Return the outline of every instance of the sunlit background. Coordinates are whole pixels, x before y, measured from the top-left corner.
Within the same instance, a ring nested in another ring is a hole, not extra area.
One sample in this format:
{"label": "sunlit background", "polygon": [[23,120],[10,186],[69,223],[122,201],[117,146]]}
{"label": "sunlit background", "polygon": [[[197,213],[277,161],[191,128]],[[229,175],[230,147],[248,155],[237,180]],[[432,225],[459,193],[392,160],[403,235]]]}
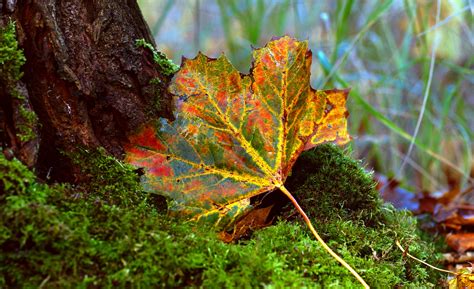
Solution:
{"label": "sunlit background", "polygon": [[[387,176],[394,176],[413,191],[444,192],[450,190],[468,188],[474,173],[473,151],[474,123],[474,52],[473,3],[468,0],[344,1],[321,1],[287,0],[272,1],[256,0],[139,0],[139,4],[154,36],[159,50],[180,65],[182,56],[193,58],[199,50],[212,58],[224,53],[241,72],[248,73],[251,63],[251,47],[261,47],[273,37],[287,35],[308,41],[313,54],[312,81],[313,88],[322,89],[351,87],[349,129],[354,139],[351,147],[356,157],[363,159],[368,169]],[[413,141],[413,150],[408,154]]]}

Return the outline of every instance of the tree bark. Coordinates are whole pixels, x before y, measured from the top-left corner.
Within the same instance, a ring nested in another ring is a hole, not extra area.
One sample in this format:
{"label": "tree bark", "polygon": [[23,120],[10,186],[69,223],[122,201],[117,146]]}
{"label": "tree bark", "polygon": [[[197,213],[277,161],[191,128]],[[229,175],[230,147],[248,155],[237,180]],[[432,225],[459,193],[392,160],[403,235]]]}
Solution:
{"label": "tree bark", "polygon": [[136,39],[143,39],[154,45],[154,41],[135,0],[112,1],[102,0],[20,0],[16,3],[11,0],[3,0],[2,23],[10,16],[16,21],[18,39],[26,57],[22,82],[26,104],[32,107],[38,118],[36,145],[22,154],[21,147],[26,146],[14,136],[18,121],[15,117],[15,108],[8,93],[2,93],[3,123],[7,132],[4,140],[14,153],[35,168],[40,177],[48,177],[58,180],[70,180],[78,172],[63,154],[78,147],[95,147],[102,146],[111,154],[119,158],[123,156],[123,146],[129,134],[151,119],[159,116],[171,117],[171,101],[165,89],[170,77],[154,63],[151,52],[135,45]]}

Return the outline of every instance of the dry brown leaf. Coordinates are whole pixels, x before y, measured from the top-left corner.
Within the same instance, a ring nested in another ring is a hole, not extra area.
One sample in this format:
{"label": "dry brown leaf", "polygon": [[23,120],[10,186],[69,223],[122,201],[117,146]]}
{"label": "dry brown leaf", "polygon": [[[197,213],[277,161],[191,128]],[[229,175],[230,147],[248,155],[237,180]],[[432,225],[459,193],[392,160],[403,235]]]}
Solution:
{"label": "dry brown leaf", "polygon": [[273,205],[266,207],[262,208],[258,208],[251,211],[243,217],[235,224],[232,232],[231,233],[223,231],[219,233],[219,238],[227,243],[240,239],[242,237],[247,235],[253,231],[266,227],[271,225],[271,220],[268,220]]}
{"label": "dry brown leaf", "polygon": [[446,236],[446,241],[449,246],[453,249],[462,254],[463,253],[469,250],[474,249],[474,233],[458,233],[456,234],[450,234]]}

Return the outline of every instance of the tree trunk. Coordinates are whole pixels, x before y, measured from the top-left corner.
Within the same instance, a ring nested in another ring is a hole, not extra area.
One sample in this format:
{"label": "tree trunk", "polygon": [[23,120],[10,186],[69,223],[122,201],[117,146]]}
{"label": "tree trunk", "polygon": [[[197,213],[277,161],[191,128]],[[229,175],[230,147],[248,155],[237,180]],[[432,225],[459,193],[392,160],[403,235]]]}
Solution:
{"label": "tree trunk", "polygon": [[[78,147],[95,147],[102,146],[111,154],[119,158],[123,155],[123,145],[127,139],[127,135],[152,118],[159,116],[171,117],[170,99],[165,89],[170,77],[153,62],[152,52],[136,46],[136,40],[141,39],[154,44],[153,38],[135,0],[112,1],[100,0],[22,0],[16,1],[4,0],[2,11],[2,25],[10,17],[16,21],[18,41],[26,56],[26,63],[23,67],[24,75],[21,82],[17,84],[23,95],[21,104],[7,91],[0,94],[4,129],[4,143],[19,157],[30,166],[34,166],[40,177],[50,177],[57,180],[70,180],[78,172],[63,154]],[[34,109],[39,123],[32,129],[37,133],[35,138],[22,142],[16,134],[21,120],[16,112],[21,106]]]}

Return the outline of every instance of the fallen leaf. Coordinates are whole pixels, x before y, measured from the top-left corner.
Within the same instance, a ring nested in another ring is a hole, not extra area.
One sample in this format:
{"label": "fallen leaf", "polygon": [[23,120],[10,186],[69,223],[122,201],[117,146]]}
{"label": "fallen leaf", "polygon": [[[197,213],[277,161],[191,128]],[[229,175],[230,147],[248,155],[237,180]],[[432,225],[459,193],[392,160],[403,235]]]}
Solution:
{"label": "fallen leaf", "polygon": [[442,223],[445,227],[449,228],[460,231],[464,226],[474,226],[474,208],[471,206],[462,206],[452,205],[447,207],[437,204],[433,213],[434,220],[439,223]]}
{"label": "fallen leaf", "polygon": [[470,289],[474,288],[474,276],[473,272],[472,267],[468,267],[470,268],[464,268],[455,274],[455,277],[448,282],[449,289]]}
{"label": "fallen leaf", "polygon": [[474,249],[474,233],[457,233],[455,234],[448,234],[446,237],[446,241],[449,246],[456,251],[461,254],[469,250],[470,250]]}
{"label": "fallen leaf", "polygon": [[346,127],[347,110],[345,106],[348,90],[316,91],[310,87],[311,52],[307,49],[307,42],[300,42],[287,36],[268,42],[265,47],[254,51],[253,66],[249,75],[241,75],[224,56],[213,60],[199,53],[195,59],[184,59],[181,69],[173,78],[169,90],[175,97],[177,111],[173,122],[161,119],[143,128],[135,135],[130,138],[130,144],[126,149],[126,161],[136,166],[145,168],[145,189],[168,197],[172,199],[170,209],[178,215],[197,220],[205,220],[226,228],[251,209],[250,197],[280,188],[285,191],[283,185],[294,163],[301,152],[322,143],[329,142],[344,144],[350,140]]}
{"label": "fallen leaf", "polygon": [[271,220],[268,220],[271,211],[273,207],[273,205],[267,207],[259,208],[254,209],[245,215],[236,222],[231,232],[223,231],[219,233],[220,239],[227,243],[237,240],[248,234],[253,231],[269,226],[271,224]]}
{"label": "fallen leaf", "polygon": [[426,192],[423,192],[418,194],[419,209],[417,213],[422,214],[422,213],[426,213],[433,214],[434,211],[439,202],[439,198],[436,197],[435,194],[431,194]]}
{"label": "fallen leaf", "polygon": [[265,47],[254,51],[253,66],[249,75],[241,75],[224,56],[214,60],[200,54],[194,59],[184,59],[180,69],[173,78],[169,90],[175,97],[177,111],[173,122],[163,119],[146,126],[137,134],[129,138],[131,144],[126,147],[126,160],[136,166],[145,168],[144,185],[147,190],[159,193],[171,199],[169,209],[177,215],[197,221],[205,221],[225,229],[236,222],[242,215],[252,209],[250,198],[269,191],[280,189],[292,202],[321,246],[356,277],[365,288],[370,288],[356,271],[332,250],[317,233],[307,215],[284,185],[294,163],[301,152],[327,142],[345,145],[350,139],[347,130],[347,111],[345,107],[348,90],[315,91],[310,85],[311,52],[307,49],[307,42],[300,42],[287,36],[268,42]]}

